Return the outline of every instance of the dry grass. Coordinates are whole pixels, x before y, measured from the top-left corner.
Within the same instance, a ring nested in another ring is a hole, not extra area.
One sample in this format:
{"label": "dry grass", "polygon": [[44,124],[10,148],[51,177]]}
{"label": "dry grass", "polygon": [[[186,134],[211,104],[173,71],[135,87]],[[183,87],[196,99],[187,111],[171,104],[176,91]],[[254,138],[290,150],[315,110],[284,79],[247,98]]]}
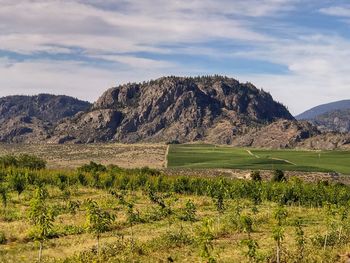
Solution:
{"label": "dry grass", "polygon": [[167,146],[162,144],[87,144],[76,145],[70,144],[61,145],[53,144],[42,144],[38,145],[28,144],[0,144],[0,155],[9,154],[19,154],[23,153],[36,155],[45,159],[48,163],[48,168],[57,169],[69,169],[78,167],[91,161],[94,161],[105,165],[114,164],[124,168],[134,168],[147,166],[153,168],[163,168],[166,163],[165,159]]}

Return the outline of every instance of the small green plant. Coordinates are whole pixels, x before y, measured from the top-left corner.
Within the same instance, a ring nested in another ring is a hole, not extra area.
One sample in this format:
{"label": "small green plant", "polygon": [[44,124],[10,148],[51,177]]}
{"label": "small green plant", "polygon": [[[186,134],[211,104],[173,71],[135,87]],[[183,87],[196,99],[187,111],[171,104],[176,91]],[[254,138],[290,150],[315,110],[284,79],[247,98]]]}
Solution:
{"label": "small green plant", "polygon": [[55,214],[49,206],[47,205],[46,200],[48,196],[48,193],[46,189],[42,187],[38,187],[33,198],[30,203],[29,218],[33,225],[34,225],[33,232],[34,239],[39,242],[39,252],[38,261],[41,262],[42,256],[43,245],[44,241],[48,239],[50,233],[53,227],[53,223],[55,219]]}
{"label": "small green plant", "polygon": [[186,203],[184,210],[183,208],[183,213],[180,217],[180,219],[184,221],[195,222],[196,220],[196,207],[192,200],[188,200]]}
{"label": "small green plant", "polygon": [[3,207],[6,209],[8,200],[8,187],[7,189],[6,185],[2,184],[0,184],[0,196]]}
{"label": "small green plant", "polygon": [[218,185],[212,185],[209,190],[215,206],[217,211],[220,213],[218,214],[223,214],[226,209],[225,203],[225,199],[227,195],[227,191],[226,182],[222,179],[221,178],[217,184]]}
{"label": "small green plant", "polygon": [[212,263],[216,262],[216,260],[212,253],[214,248],[213,245],[214,236],[212,228],[212,221],[208,219],[203,222],[201,227],[199,230],[197,240],[199,247],[200,252],[200,256],[208,263]]}
{"label": "small green plant", "polygon": [[257,241],[250,238],[249,238],[241,241],[241,245],[245,245],[247,248],[248,249],[246,253],[245,253],[249,260],[249,262],[258,262],[259,256],[258,258],[258,253],[257,251],[259,247]]}
{"label": "small green plant", "polygon": [[97,202],[94,201],[90,199],[86,201],[86,225],[87,231],[91,233],[96,237],[97,241],[97,250],[99,255],[100,249],[100,240],[101,234],[102,234],[110,230],[110,228],[115,219],[115,216],[106,211],[104,211],[98,206]]}
{"label": "small green plant", "polygon": [[296,263],[302,262],[304,258],[306,241],[305,234],[303,228],[303,222],[301,218],[300,217],[296,219],[294,223],[295,231],[295,238],[297,250],[295,260]]}
{"label": "small green plant", "polygon": [[241,216],[240,220],[242,229],[246,234],[247,232],[248,238],[249,239],[251,239],[251,234],[253,231],[253,219],[249,216],[243,215],[245,216]]}
{"label": "small green plant", "polygon": [[81,203],[78,201],[74,201],[70,200],[69,202],[68,200],[67,209],[68,210],[70,214],[75,215],[80,207]]}
{"label": "small green plant", "polygon": [[285,221],[288,215],[287,210],[283,207],[279,206],[276,210],[274,214],[274,216],[277,222],[277,226],[273,229],[273,237],[276,242],[276,262],[279,263],[281,262],[282,247],[282,243],[284,239],[284,231],[283,224]]}
{"label": "small green plant", "polygon": [[11,174],[9,178],[9,184],[12,189],[17,192],[19,199],[20,194],[25,190],[26,184],[26,179],[24,174],[17,172],[15,172]]}

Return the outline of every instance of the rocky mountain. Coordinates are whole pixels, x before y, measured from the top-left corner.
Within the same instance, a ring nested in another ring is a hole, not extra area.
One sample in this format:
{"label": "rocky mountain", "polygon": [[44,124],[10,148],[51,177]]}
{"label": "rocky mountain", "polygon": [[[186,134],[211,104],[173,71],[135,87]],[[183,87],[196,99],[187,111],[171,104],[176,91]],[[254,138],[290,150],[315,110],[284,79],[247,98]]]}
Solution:
{"label": "rocky mountain", "polygon": [[343,133],[350,132],[350,100],[345,100],[336,102],[319,106],[308,111],[296,117],[298,119],[304,119],[309,121],[319,128],[322,131],[327,132],[331,132],[333,131]]}
{"label": "rocky mountain", "polygon": [[56,126],[58,122],[65,118],[71,117],[81,111],[87,111],[91,106],[90,102],[86,102],[67,96],[58,96],[45,94],[41,94],[36,96],[11,96],[0,98],[0,142],[9,142],[14,143],[27,142],[40,142],[46,140],[50,135],[51,129]]}
{"label": "rocky mountain", "polygon": [[25,96],[15,96],[0,98],[0,142],[19,143],[81,143],[114,142],[132,143],[139,142],[168,142],[177,141],[181,143],[197,141],[238,146],[246,146],[270,148],[300,148],[322,149],[347,148],[350,144],[350,136],[333,133],[323,133],[314,125],[309,122],[296,120],[283,105],[273,100],[272,96],[268,93],[250,83],[241,83],[234,79],[220,76],[213,76],[189,78],[170,76],[147,82],[121,85],[107,90],[93,105],[66,96],[40,95],[31,97]]}
{"label": "rocky mountain", "polygon": [[252,129],[248,132],[235,140],[233,144],[236,146],[244,147],[267,148],[294,148],[296,147],[305,140],[312,137],[320,135],[321,133],[317,128],[310,123],[305,121],[299,121],[279,120],[268,125],[261,127],[257,129]]}
{"label": "rocky mountain", "polygon": [[274,100],[270,94],[257,88],[252,83],[239,83],[236,79],[218,76],[207,77],[188,78],[180,77],[164,77],[153,81],[136,84],[125,84],[108,90],[97,100],[89,111],[78,114],[72,118],[66,119],[56,126],[49,141],[55,143],[69,142],[74,143],[85,143],[115,141],[127,143],[132,143],[141,141],[152,142],[167,142],[176,140],[180,142],[207,141],[218,143],[231,143],[238,137],[242,135],[252,127],[259,127],[279,119],[295,120],[284,106]]}
{"label": "rocky mountain", "polygon": [[298,120],[311,120],[315,118],[320,115],[330,112],[338,110],[350,109],[350,100],[341,100],[343,101],[339,101],[321,105],[312,108],[294,117]]}
{"label": "rocky mountain", "polygon": [[350,132],[350,107],[349,109],[337,110],[332,111],[319,115],[312,119],[310,121],[320,129],[320,130],[325,131],[335,131],[343,133]]}
{"label": "rocky mountain", "polygon": [[337,149],[344,150],[350,150],[350,133],[345,133],[341,134],[334,132],[329,132],[325,133],[322,133],[316,136],[311,137],[306,139],[305,140],[300,142],[297,146],[298,148],[315,150],[333,150]]}

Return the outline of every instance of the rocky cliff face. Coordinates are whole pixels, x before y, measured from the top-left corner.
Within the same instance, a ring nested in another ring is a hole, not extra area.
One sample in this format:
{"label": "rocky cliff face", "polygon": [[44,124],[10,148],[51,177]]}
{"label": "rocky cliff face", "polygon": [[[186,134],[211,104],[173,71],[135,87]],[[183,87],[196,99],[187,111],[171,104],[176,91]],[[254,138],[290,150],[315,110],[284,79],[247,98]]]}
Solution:
{"label": "rocky cliff face", "polygon": [[343,100],[341,101],[334,102],[327,104],[321,105],[313,108],[297,116],[296,115],[296,119],[301,120],[301,119],[309,121],[319,128],[322,132],[335,132],[346,133],[350,132],[350,100]]}
{"label": "rocky cliff face", "polygon": [[259,148],[282,148],[280,149],[289,148],[293,148],[297,147],[300,143],[307,139],[321,134],[319,130],[314,126],[310,123],[306,122],[291,121],[285,120],[280,120],[270,124],[257,129],[252,129],[247,133],[239,137],[234,143],[234,145],[239,146],[249,146]]}
{"label": "rocky cliff face", "polygon": [[115,141],[130,143],[141,141],[161,141],[166,142],[174,140],[185,142],[200,140],[221,143],[232,143],[236,137],[245,133],[249,127],[262,125],[280,119],[295,120],[284,106],[274,101],[270,94],[258,89],[250,83],[243,84],[233,79],[219,76],[213,77],[184,78],[178,77],[166,77],[153,81],[136,84],[122,85],[106,91],[98,100],[88,112],[79,114],[73,118],[67,119],[58,124],[55,128],[50,142],[70,142],[81,143]]}
{"label": "rocky cliff face", "polygon": [[62,119],[71,117],[81,111],[85,111],[92,107],[90,103],[81,101],[67,96],[58,96],[43,94],[36,96],[11,96],[0,98],[0,142],[16,143],[27,142],[25,143],[36,142],[41,142],[50,137],[51,129]]}
{"label": "rocky cliff face", "polygon": [[321,115],[316,116],[314,119],[310,120],[312,123],[319,127],[320,130],[327,131],[335,131],[339,132],[344,133],[350,132],[350,109],[346,109],[342,110],[337,110],[331,111]]}

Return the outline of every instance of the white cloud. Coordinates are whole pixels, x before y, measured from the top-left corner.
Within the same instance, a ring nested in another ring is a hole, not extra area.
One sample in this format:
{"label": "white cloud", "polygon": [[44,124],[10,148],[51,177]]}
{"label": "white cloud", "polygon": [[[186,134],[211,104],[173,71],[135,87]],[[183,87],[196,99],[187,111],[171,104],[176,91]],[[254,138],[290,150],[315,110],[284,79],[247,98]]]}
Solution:
{"label": "white cloud", "polygon": [[[17,94],[28,95],[32,95],[42,93],[63,94],[76,97],[93,102],[107,89],[114,86],[128,82],[140,82],[144,80],[154,79],[167,74],[165,70],[161,67],[154,67],[146,69],[147,65],[153,65],[157,63],[151,60],[139,61],[133,61],[133,58],[122,58],[130,61],[125,62],[132,65],[135,63],[141,64],[131,70],[127,68],[126,69],[112,68],[98,68],[90,66],[84,63],[72,61],[57,61],[53,62],[49,60],[29,61],[17,62],[4,58],[0,60],[0,75],[5,77],[0,78],[0,92],[2,96]],[[181,70],[174,73],[182,74]]]}
{"label": "white cloud", "polygon": [[324,14],[333,16],[346,17],[350,17],[350,6],[346,5],[348,6],[333,6],[325,8],[321,8],[319,11]]}
{"label": "white cloud", "polygon": [[[288,12],[303,7],[305,1],[297,0],[177,0],[171,1],[157,0],[0,0],[0,50],[28,55],[24,61],[16,61],[10,58],[0,60],[0,96],[17,93],[32,94],[41,92],[64,93],[93,101],[106,89],[116,83],[145,80],[166,75],[191,75],[213,73],[237,75],[229,69],[225,72],[216,72],[216,69],[173,62],[176,55],[196,55],[224,60],[247,59],[264,61],[282,65],[290,71],[285,74],[242,74],[238,76],[243,80],[250,81],[270,92],[278,99],[288,105],[295,114],[312,105],[350,96],[347,86],[350,80],[350,67],[345,61],[350,61],[350,41],[345,37],[322,34],[304,29],[300,26],[294,27],[278,20]],[[332,6],[318,10],[325,14],[344,17],[350,16],[350,6]],[[87,59],[101,59],[111,62],[109,68],[73,60],[76,54]],[[252,48],[239,51],[227,49],[224,50],[214,44],[221,41],[230,44],[248,45]],[[170,62],[165,58],[142,58],[134,53],[151,52],[160,55],[170,55],[174,58]],[[70,57],[70,61],[55,60],[55,53]],[[52,60],[39,58],[40,51],[53,55]],[[211,41],[214,45],[203,45]],[[34,60],[31,55],[39,56]]]}

